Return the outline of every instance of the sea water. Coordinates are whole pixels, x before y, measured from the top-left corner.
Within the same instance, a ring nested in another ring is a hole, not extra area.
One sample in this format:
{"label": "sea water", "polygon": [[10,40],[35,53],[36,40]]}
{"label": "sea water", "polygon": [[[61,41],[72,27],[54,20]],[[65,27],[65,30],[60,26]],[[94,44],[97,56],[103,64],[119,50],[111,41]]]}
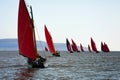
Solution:
{"label": "sea water", "polygon": [[82,53],[73,52],[75,53],[70,53],[66,51],[61,51],[60,53],[61,57],[56,57],[52,56],[49,52],[40,51],[39,53],[44,57],[47,58],[47,62],[45,64],[46,68],[42,69],[36,68],[31,68],[27,66],[26,60],[23,56],[19,55],[17,51],[0,51],[0,80],[120,80],[120,52],[112,52],[106,53],[102,52],[98,53],[80,52]]}

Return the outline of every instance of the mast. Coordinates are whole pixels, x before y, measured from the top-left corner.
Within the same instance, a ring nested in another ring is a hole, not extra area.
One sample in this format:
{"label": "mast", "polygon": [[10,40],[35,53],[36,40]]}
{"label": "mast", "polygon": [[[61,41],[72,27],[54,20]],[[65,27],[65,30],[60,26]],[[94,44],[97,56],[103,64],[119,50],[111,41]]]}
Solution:
{"label": "mast", "polygon": [[37,47],[36,42],[35,29],[34,22],[33,13],[32,6],[30,6],[30,8],[31,20],[33,31],[33,37],[35,48],[36,56],[40,56],[39,55],[37,52]]}

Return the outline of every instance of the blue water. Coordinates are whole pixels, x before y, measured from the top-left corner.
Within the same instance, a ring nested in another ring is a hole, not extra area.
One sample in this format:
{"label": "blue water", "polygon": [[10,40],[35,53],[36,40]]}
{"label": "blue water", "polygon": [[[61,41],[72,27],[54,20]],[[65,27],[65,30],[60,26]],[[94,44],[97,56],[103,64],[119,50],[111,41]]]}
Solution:
{"label": "blue water", "polygon": [[40,53],[42,56],[47,58],[47,61],[45,65],[47,67],[43,69],[36,69],[30,68],[27,66],[26,59],[23,57],[19,55],[17,51],[0,51],[0,80],[120,80],[120,52],[118,52],[102,53],[102,52],[98,54],[94,53],[82,52],[84,53],[73,53],[71,54],[67,52],[61,52],[61,57],[54,57],[48,52],[40,52]]}

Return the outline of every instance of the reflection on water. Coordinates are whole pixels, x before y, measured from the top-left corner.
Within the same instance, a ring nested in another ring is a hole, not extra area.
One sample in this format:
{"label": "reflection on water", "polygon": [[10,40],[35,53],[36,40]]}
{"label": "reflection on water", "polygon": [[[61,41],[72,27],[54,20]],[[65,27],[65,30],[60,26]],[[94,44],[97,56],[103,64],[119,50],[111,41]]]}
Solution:
{"label": "reflection on water", "polygon": [[48,52],[45,54],[47,58],[46,68],[44,69],[38,69],[28,68],[27,63],[26,65],[26,60],[16,52],[0,52],[0,80],[120,80],[120,52],[102,53],[98,54],[92,53],[82,52],[84,53],[73,53],[71,54],[67,52],[61,52],[61,57],[55,57],[51,56],[49,52]]}
{"label": "reflection on water", "polygon": [[14,80],[29,80],[33,78],[35,73],[35,71],[39,70],[38,69],[28,68],[25,69],[21,68],[20,71],[15,74],[17,76],[19,76]]}

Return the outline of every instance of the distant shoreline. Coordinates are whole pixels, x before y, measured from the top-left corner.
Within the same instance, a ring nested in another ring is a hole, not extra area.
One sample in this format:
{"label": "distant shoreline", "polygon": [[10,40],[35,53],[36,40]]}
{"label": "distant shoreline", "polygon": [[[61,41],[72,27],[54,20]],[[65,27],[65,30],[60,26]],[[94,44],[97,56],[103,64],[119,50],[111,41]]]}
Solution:
{"label": "distant shoreline", "polygon": [[[18,50],[0,50],[0,52],[18,52]],[[120,53],[120,51],[110,51],[109,53]],[[47,52],[43,50],[42,50],[38,50],[38,52]],[[68,51],[62,50],[59,52],[67,52],[70,53]],[[83,51],[85,52],[79,52],[81,53],[85,53],[89,51]],[[101,52],[100,50],[100,53],[106,53],[108,52]],[[76,53],[75,51],[74,53]],[[94,53],[93,51],[92,53]],[[49,52],[49,51],[48,50],[48,52]]]}

